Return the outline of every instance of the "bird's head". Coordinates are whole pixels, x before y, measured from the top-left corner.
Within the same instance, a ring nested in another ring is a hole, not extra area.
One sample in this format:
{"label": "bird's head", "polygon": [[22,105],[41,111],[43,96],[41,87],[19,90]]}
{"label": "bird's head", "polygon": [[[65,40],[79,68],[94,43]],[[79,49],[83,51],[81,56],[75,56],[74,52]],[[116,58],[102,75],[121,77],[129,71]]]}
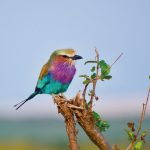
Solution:
{"label": "bird's head", "polygon": [[78,55],[76,55],[76,51],[73,49],[60,49],[62,50],[58,50],[54,51],[52,55],[51,56],[51,60],[54,61],[58,61],[63,63],[66,62],[73,65],[74,64],[76,60],[81,59],[82,59],[82,57]]}

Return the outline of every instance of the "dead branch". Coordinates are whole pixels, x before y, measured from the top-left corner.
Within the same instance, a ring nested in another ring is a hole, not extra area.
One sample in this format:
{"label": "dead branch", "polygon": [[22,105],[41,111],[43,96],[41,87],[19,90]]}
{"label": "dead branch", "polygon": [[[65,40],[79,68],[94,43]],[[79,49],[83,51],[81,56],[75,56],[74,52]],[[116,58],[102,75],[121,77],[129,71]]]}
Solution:
{"label": "dead branch", "polygon": [[68,136],[70,145],[69,145],[71,150],[79,150],[79,148],[77,144],[77,131],[75,127],[75,123],[74,116],[73,112],[69,106],[68,108],[68,104],[69,104],[67,100],[60,96],[53,96],[54,102],[55,103],[57,104],[58,112],[59,113],[61,113],[65,120],[67,134]]}

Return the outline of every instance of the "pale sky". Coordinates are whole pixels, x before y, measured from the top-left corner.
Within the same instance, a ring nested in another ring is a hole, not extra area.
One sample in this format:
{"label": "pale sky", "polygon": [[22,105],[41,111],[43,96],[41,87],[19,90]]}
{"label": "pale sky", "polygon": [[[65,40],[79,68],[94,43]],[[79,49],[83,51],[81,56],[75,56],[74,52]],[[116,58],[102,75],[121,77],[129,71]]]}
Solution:
{"label": "pale sky", "polygon": [[100,82],[97,87],[97,95],[101,97],[101,100],[95,103],[96,110],[109,116],[110,115],[137,113],[143,101],[146,96],[148,87],[150,83],[148,77],[150,74],[150,19],[150,1],[148,0],[94,0],[93,1],[87,0],[30,0],[23,1],[17,0],[0,0],[0,70],[0,117],[11,116],[40,116],[56,115],[56,109],[49,95],[41,95],[36,97],[25,105],[17,112],[16,112],[12,106],[18,102],[25,99],[34,91],[39,73],[43,64],[47,61],[52,52],[57,49],[66,48],[72,48],[76,49],[78,54],[83,56],[83,60],[77,62],[76,66],[78,71],[68,90],[65,94],[70,98],[74,96],[78,90],[82,90],[83,88],[79,75],[89,71],[90,66],[84,66],[84,61],[91,59],[95,57],[93,51],[95,46],[99,49],[101,58],[106,60],[110,65],[123,51],[124,55],[113,67],[111,73],[113,77],[111,81]]}

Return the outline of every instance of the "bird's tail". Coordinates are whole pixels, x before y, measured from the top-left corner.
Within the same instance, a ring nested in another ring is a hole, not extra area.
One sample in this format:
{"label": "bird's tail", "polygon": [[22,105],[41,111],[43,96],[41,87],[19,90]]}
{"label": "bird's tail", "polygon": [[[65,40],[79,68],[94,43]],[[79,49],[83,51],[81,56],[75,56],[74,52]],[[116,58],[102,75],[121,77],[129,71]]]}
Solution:
{"label": "bird's tail", "polygon": [[28,98],[20,102],[13,106],[16,107],[16,111],[17,110],[24,104],[29,100],[36,96],[38,93],[39,95],[39,91],[35,91],[35,92],[31,94]]}

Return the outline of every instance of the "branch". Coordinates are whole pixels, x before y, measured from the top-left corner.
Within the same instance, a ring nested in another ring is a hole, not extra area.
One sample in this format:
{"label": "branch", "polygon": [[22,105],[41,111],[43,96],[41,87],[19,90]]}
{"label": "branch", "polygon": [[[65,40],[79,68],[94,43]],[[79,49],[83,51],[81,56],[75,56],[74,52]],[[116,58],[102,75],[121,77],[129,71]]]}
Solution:
{"label": "branch", "polygon": [[[97,49],[95,47],[96,59],[95,61],[86,61],[85,64],[90,63],[96,63],[96,77],[93,79],[88,78],[88,82],[89,83],[85,84],[84,89],[82,95],[85,102],[85,100],[86,92],[88,87],[91,82],[92,84],[92,89],[90,101],[90,108],[92,111],[93,100],[95,96],[95,91],[97,82],[101,77],[101,75],[99,75],[99,68],[100,70],[99,66],[99,62],[100,58],[99,57],[99,53]],[[120,59],[123,54],[122,52],[117,58],[110,66],[111,69],[113,65]],[[107,69],[104,71],[109,71]]]}
{"label": "branch", "polygon": [[60,112],[63,116],[65,120],[67,134],[69,139],[70,147],[71,150],[79,150],[77,143],[77,139],[76,134],[77,136],[77,131],[75,127],[75,122],[73,113],[71,109],[72,108],[67,107],[72,105],[70,104],[69,103],[64,97],[58,96],[53,96],[54,103],[58,104],[57,105],[58,111],[59,114]]}
{"label": "branch", "polygon": [[[96,69],[95,67],[96,74],[94,78],[88,78],[88,76],[86,77],[88,81],[85,85],[82,95],[82,99],[80,93],[81,92],[78,92],[75,98],[68,101],[65,97],[61,96],[53,96],[54,101],[57,105],[58,109],[58,112],[62,114],[65,120],[66,128],[70,144],[70,146],[71,150],[77,150],[79,149],[77,143],[77,138],[76,136],[77,134],[75,126],[75,118],[73,117],[76,117],[77,121],[79,124],[83,129],[92,142],[101,150],[112,150],[111,146],[109,144],[103,136],[101,132],[99,131],[94,118],[93,115],[92,107],[94,98],[97,99],[95,93],[97,81],[100,79],[99,70],[99,54],[96,48],[95,47],[96,59],[95,61],[88,61],[85,63],[96,63]],[[87,93],[87,89],[90,83],[92,83],[93,86],[92,91],[90,94],[90,108],[88,105],[85,98]],[[112,67],[118,60],[122,55],[123,54],[121,54],[110,67]],[[117,148],[113,148],[116,150],[117,150]]]}
{"label": "branch", "polygon": [[146,112],[149,99],[150,91],[150,87],[149,87],[147,96],[146,101],[147,102],[143,103],[142,108],[142,110],[138,125],[136,132],[135,137],[131,142],[129,146],[128,146],[126,150],[132,150],[135,143],[137,139],[142,126],[145,116],[145,114]]}
{"label": "branch", "polygon": [[[74,113],[77,119],[77,121],[79,124],[83,129],[87,135],[91,140],[99,149],[104,150],[111,150],[111,147],[103,136],[102,133],[101,133],[98,131],[94,121],[93,114],[91,110],[92,109],[85,109],[81,110],[77,109],[73,111],[75,112]],[[79,94],[75,99],[75,102],[82,101],[84,101],[84,99],[80,98]]]}
{"label": "branch", "polygon": [[107,142],[101,133],[98,131],[96,126],[95,125],[95,124],[92,112],[90,109],[84,109],[83,106],[83,98],[80,98],[80,93],[77,93],[75,99],[71,100],[68,101],[67,99],[61,96],[53,96],[54,102],[57,104],[58,112],[62,114],[65,119],[66,128],[69,140],[71,150],[77,150],[79,149],[77,143],[77,138],[76,136],[77,134],[75,126],[75,122],[74,115],[76,116],[77,121],[94,144],[97,145],[98,148],[102,150],[111,150],[111,147]]}
{"label": "branch", "polygon": [[85,100],[85,97],[88,85],[90,84],[88,83],[87,83],[84,88],[82,95],[84,100]]}
{"label": "branch", "polygon": [[93,80],[92,85],[93,83],[93,87],[91,95],[90,104],[90,108],[92,111],[93,102],[94,96],[95,98],[95,93],[96,85],[98,80],[99,72],[99,63],[98,65],[99,61],[99,53],[95,47],[96,59],[97,64],[96,67],[96,78],[97,79]]}
{"label": "branch", "polygon": [[112,68],[112,67],[120,58],[123,54],[122,52],[115,61],[111,64],[110,68]]}

